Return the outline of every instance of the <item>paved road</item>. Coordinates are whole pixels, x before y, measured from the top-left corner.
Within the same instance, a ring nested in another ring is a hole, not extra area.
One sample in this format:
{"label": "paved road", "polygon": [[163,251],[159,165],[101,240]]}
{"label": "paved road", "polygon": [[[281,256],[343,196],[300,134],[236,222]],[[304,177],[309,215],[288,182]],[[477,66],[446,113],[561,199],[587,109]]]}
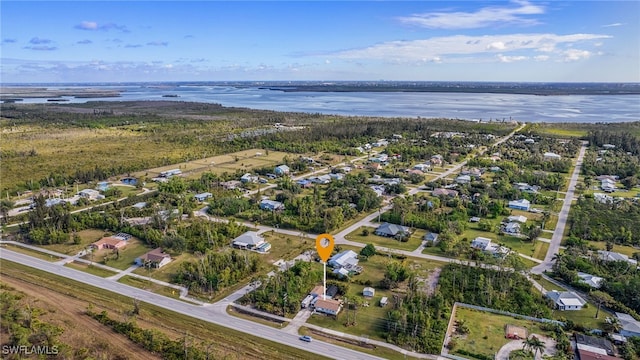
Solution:
{"label": "paved road", "polygon": [[169,310],[259,337],[278,343],[308,351],[313,353],[338,359],[350,360],[363,359],[383,359],[378,357],[320,341],[315,341],[308,343],[300,341],[297,335],[247,320],[234,317],[220,311],[220,307],[192,305],[184,302],[99,277],[80,271],[58,265],[9,250],[3,248],[0,254],[1,258],[51,273],[133,298]]}
{"label": "paved road", "polygon": [[547,253],[543,262],[539,265],[532,268],[531,272],[534,273],[539,274],[552,269],[554,255],[558,253],[565,229],[569,214],[570,209],[575,192],[575,188],[580,174],[583,161],[588,142],[583,142],[576,163],[575,167],[569,182],[568,190],[566,193],[561,210],[558,215],[558,221],[549,246]]}

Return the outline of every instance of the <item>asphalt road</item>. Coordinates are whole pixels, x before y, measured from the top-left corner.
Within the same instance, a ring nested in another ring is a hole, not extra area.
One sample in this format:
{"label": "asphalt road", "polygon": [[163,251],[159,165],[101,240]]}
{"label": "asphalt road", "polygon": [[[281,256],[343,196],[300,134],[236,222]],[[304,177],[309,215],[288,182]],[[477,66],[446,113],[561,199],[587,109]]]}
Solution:
{"label": "asphalt road", "polygon": [[574,170],[570,179],[568,189],[565,196],[561,210],[558,215],[558,221],[549,246],[544,262],[530,269],[532,273],[539,274],[552,269],[554,255],[558,253],[564,233],[572,201],[575,195],[575,188],[580,174],[584,156],[587,148],[587,143],[583,142],[582,146],[579,153]]}
{"label": "asphalt road", "polygon": [[382,358],[324,342],[315,340],[309,343],[302,342],[297,335],[287,333],[281,330],[250,321],[234,317],[227,314],[224,306],[204,306],[192,305],[188,303],[92,275],[81,271],[61,266],[6,249],[1,249],[0,254],[1,258],[67,278],[133,298],[169,310],[259,337],[278,343],[297,348],[316,354],[332,358],[348,360],[367,359],[382,359]]}

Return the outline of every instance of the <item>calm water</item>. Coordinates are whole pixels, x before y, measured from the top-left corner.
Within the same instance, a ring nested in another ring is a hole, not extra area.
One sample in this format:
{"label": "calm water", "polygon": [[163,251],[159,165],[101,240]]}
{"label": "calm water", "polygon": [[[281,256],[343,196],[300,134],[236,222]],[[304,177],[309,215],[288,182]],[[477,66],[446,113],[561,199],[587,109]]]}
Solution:
{"label": "calm water", "polygon": [[[70,103],[80,103],[97,100],[114,101],[139,100],[164,100],[218,103],[224,106],[281,111],[346,115],[351,116],[414,117],[441,117],[471,120],[513,120],[529,122],[619,122],[640,121],[640,95],[583,95],[549,96],[498,94],[455,93],[365,92],[285,92],[255,88],[241,88],[218,86],[183,86],[160,88],[138,86],[116,87],[104,87],[105,88],[122,90],[122,96],[117,98],[104,98],[84,99],[68,98]],[[24,99],[21,103],[45,103],[47,99]],[[176,94],[178,98],[163,98],[164,94]]]}

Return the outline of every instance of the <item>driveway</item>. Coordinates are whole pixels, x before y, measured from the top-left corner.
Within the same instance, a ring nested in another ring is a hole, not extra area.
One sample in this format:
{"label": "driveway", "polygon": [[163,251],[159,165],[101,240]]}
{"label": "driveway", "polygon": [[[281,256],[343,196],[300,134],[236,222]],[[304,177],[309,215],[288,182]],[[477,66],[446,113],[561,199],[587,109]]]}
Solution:
{"label": "driveway", "polygon": [[[524,340],[513,340],[506,344],[500,349],[496,355],[495,360],[508,360],[511,352],[515,350],[519,350],[523,349]],[[556,352],[556,347],[555,349],[556,341],[549,337],[536,334],[532,334],[529,336],[535,336],[539,339],[545,343],[546,348],[543,354],[538,354],[537,359],[543,358],[541,355],[546,355],[553,356]]]}

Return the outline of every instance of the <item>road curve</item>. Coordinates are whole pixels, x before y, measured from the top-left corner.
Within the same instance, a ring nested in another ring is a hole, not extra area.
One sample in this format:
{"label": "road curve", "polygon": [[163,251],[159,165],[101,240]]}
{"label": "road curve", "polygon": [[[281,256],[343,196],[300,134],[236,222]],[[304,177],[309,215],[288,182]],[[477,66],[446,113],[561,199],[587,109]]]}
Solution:
{"label": "road curve", "polygon": [[237,318],[221,312],[212,306],[202,306],[194,305],[106,279],[70,268],[61,266],[3,248],[0,252],[0,258],[11,261],[83,283],[110,291],[129,297],[172,311],[269,340],[270,341],[297,348],[316,354],[336,359],[355,360],[382,359],[382,358],[320,341],[315,341],[308,343],[300,341],[297,335],[287,333],[281,330],[247,320]]}

